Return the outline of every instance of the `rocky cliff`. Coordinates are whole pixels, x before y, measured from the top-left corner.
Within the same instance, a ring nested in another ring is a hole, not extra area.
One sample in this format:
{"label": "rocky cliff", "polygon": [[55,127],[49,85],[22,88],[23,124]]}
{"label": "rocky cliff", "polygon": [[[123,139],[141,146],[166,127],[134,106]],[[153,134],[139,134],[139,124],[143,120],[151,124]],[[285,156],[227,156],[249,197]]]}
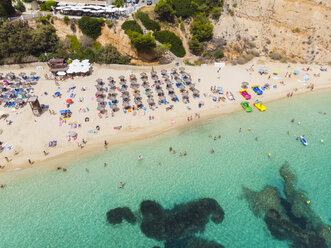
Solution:
{"label": "rocky cliff", "polygon": [[[325,0],[236,0],[234,1],[226,1],[226,5],[224,9],[224,13],[218,22],[214,24],[214,40],[211,44],[215,45],[223,42],[227,59],[231,60],[243,53],[254,50],[255,54],[268,55],[272,52],[292,61],[315,63],[331,63],[331,0]],[[234,10],[234,15],[230,15],[231,10]]]}

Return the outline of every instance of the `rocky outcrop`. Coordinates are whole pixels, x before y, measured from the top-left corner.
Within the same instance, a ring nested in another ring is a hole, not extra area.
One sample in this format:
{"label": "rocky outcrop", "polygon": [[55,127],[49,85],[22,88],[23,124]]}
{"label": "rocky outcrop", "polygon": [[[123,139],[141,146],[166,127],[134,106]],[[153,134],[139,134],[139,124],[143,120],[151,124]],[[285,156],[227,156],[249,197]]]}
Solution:
{"label": "rocky outcrop", "polygon": [[[225,53],[228,59],[231,60],[248,49],[255,49],[261,54],[268,55],[272,52],[278,52],[282,57],[300,62],[319,63],[331,63],[331,28],[329,24],[331,23],[331,1],[323,0],[238,0],[234,1],[226,1],[225,11],[218,22],[214,23],[215,27],[214,32],[214,38],[226,40]],[[234,16],[226,14],[230,9],[234,11]],[[233,7],[232,3],[237,3],[237,7]]]}

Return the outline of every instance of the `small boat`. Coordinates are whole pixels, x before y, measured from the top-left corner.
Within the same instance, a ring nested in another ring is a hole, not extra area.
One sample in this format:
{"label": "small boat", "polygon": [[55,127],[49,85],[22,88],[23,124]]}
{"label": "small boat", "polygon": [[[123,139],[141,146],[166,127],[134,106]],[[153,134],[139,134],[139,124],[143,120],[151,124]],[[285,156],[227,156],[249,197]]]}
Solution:
{"label": "small boat", "polygon": [[303,135],[299,137],[301,138],[300,139],[303,144],[303,145],[308,146],[308,143]]}
{"label": "small boat", "polygon": [[232,101],[233,100],[235,100],[233,95],[232,92],[227,91],[226,94],[227,98]]}

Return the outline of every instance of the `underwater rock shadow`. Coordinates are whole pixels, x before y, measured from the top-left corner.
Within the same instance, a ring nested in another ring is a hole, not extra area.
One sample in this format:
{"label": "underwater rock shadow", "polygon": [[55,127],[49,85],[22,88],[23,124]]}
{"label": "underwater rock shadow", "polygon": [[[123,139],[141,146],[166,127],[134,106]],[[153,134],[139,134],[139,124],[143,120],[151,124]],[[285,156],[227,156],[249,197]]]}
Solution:
{"label": "underwater rock shadow", "polygon": [[277,188],[269,185],[265,186],[261,191],[255,192],[247,188],[243,187],[243,196],[248,202],[251,210],[256,217],[263,218],[272,236],[279,240],[287,240],[292,248],[328,248],[331,244],[331,235],[327,225],[323,223],[321,219],[316,216],[307,202],[304,191],[294,189],[297,182],[297,177],[291,170],[289,164],[286,162],[280,169],[280,174],[283,179],[283,191],[285,195],[285,198],[281,197],[281,194]]}
{"label": "underwater rock shadow", "polygon": [[165,247],[168,248],[187,248],[191,247],[218,248],[222,248],[223,246],[215,242],[205,240],[200,238],[194,237],[194,233],[202,233],[205,229],[206,225],[210,220],[216,224],[220,224],[224,218],[224,211],[215,199],[205,198],[189,202],[185,204],[175,205],[171,210],[164,209],[158,202],[147,200],[140,203],[140,211],[142,218],[136,217],[128,207],[116,208],[107,212],[107,219],[110,224],[114,225],[122,223],[123,219],[132,224],[134,224],[141,219],[140,228],[146,237],[161,241],[165,241]]}

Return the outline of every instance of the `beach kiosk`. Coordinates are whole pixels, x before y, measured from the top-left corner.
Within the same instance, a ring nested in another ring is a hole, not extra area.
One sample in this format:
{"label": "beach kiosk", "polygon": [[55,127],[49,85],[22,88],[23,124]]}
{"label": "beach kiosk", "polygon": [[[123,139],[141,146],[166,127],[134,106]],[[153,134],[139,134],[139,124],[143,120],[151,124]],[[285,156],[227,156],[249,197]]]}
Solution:
{"label": "beach kiosk", "polygon": [[66,59],[51,59],[48,61],[48,65],[49,67],[51,72],[55,74],[59,72],[63,72],[67,71],[69,67],[68,66],[68,65],[65,60]]}
{"label": "beach kiosk", "polygon": [[40,116],[42,112],[42,109],[38,100],[38,97],[36,96],[32,96],[34,97],[29,97],[28,99],[28,103],[29,103],[33,113],[36,116]]}

